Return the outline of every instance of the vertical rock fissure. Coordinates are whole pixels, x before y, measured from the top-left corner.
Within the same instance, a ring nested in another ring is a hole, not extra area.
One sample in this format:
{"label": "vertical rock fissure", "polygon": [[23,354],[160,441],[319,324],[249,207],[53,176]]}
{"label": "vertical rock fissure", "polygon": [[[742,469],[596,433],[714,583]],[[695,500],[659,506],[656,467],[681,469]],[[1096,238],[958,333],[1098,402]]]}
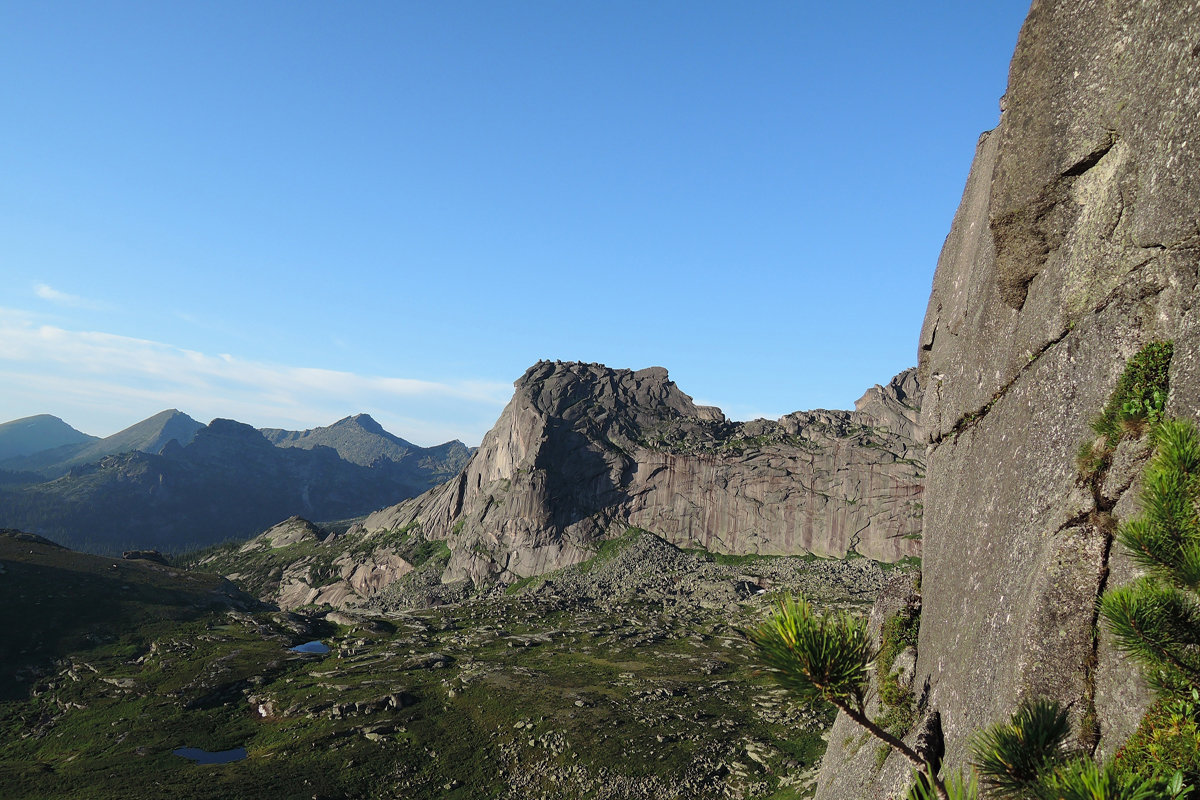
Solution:
{"label": "vertical rock fissure", "polygon": [[1091,625],[1092,635],[1091,650],[1085,665],[1084,688],[1084,711],[1083,722],[1084,728],[1081,732],[1081,737],[1090,754],[1095,756],[1100,742],[1100,732],[1099,721],[1096,707],[1097,677],[1096,673],[1099,665],[1101,633],[1100,626],[1100,606],[1099,599],[1104,595],[1110,574],[1110,557],[1114,538],[1109,527],[1100,527],[1103,541],[1095,604],[1093,608]]}

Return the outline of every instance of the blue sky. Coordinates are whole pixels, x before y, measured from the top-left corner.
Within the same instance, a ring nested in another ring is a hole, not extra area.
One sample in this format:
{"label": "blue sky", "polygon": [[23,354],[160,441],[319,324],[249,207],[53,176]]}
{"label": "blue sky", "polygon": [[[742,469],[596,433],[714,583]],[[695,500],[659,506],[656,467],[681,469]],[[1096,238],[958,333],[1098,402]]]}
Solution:
{"label": "blue sky", "polygon": [[261,426],[304,428],[366,410],[397,435],[428,445],[455,437],[476,445],[511,394],[511,382],[541,358],[603,362],[614,367],[666,366],[682,390],[738,419],[849,405],[866,389],[912,364],[936,259],[963,187],[978,134],[994,126],[1026,0],[973,3],[449,2],[24,3],[0,9],[0,171],[0,421],[49,412],[92,434],[106,435],[170,406],[204,421],[223,415]]}

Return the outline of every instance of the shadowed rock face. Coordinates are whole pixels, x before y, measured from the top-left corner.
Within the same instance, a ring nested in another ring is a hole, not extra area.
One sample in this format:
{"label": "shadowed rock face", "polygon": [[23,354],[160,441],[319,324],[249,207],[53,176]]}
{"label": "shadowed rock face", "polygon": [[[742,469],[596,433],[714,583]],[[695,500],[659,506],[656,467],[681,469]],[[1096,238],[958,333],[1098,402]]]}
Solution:
{"label": "shadowed rock face", "polygon": [[857,411],[801,411],[776,421],[728,422],[717,408],[697,406],[657,367],[634,372],[594,364],[539,362],[517,381],[514,396],[459,478],[413,500],[369,516],[363,525],[367,532],[395,530],[418,521],[426,538],[447,540],[452,556],[444,580],[498,578],[506,580],[537,574],[586,559],[613,525],[644,527],[675,544],[729,553],[813,553],[842,556],[851,550],[888,562],[918,553],[921,524],[921,462],[912,440],[917,388],[914,370],[866,393]]}
{"label": "shadowed rock face", "polygon": [[[915,685],[928,682],[928,709],[940,711],[951,766],[964,763],[969,733],[1009,715],[1023,697],[1048,696],[1071,706],[1083,746],[1110,755],[1136,726],[1146,699],[1136,669],[1114,652],[1106,633],[1095,637],[1095,600],[1104,587],[1129,581],[1133,569],[1110,537],[1107,513],[1122,521],[1136,514],[1136,481],[1148,454],[1143,442],[1122,443],[1105,483],[1094,492],[1079,482],[1073,455],[1112,391],[1127,360],[1151,340],[1174,340],[1168,415],[1195,417],[1200,406],[1200,316],[1196,305],[1200,246],[1200,17],[1188,3],[1096,3],[1035,1],[1016,47],[1001,124],[981,138],[964,195],[941,256],[921,337],[922,421],[928,442],[923,569],[924,602]],[[885,796],[883,781],[866,777],[877,773],[872,746],[855,755],[831,745],[818,797]],[[1083,731],[1082,717],[1094,713],[1099,731]]]}

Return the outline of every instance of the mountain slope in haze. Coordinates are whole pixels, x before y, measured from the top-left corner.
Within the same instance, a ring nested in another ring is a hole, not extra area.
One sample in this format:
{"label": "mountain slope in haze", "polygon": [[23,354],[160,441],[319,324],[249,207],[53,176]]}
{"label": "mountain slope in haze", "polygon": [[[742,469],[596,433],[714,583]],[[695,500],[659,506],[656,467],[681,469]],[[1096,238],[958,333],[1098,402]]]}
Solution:
{"label": "mountain slope in haze", "polygon": [[157,453],[172,439],[183,445],[190,443],[198,430],[205,426],[175,408],[163,411],[108,437],[69,444],[20,457],[0,460],[0,469],[37,472],[47,478],[58,478],[74,466],[97,462],[107,456],[136,451],[147,453]]}
{"label": "mountain slope in haze", "polygon": [[[343,460],[333,448],[315,444],[309,447],[277,447],[251,426],[221,418],[198,429],[186,446],[173,437],[155,454],[135,449],[71,467],[66,475],[44,483],[0,488],[0,525],[32,531],[77,549],[99,552],[152,548],[174,552],[257,533],[280,520],[298,514],[321,521],[357,517],[422,492],[437,484],[444,475],[411,462],[398,464],[386,459],[369,467]],[[171,430],[177,418],[158,415],[165,423],[156,427],[141,425],[140,436],[125,438],[126,443],[146,442]]]}
{"label": "mountain slope in haze", "polygon": [[332,425],[303,431],[292,431],[268,428],[259,430],[267,440],[280,447],[295,447],[305,449],[321,446],[332,448],[346,461],[364,466],[372,466],[384,461],[421,467],[425,472],[440,476],[444,480],[455,476],[466,464],[470,451],[465,445],[456,440],[429,448],[420,447],[390,433],[367,414],[357,414],[340,420]]}
{"label": "mountain slope in haze", "polygon": [[99,438],[78,431],[58,417],[47,414],[40,414],[0,424],[0,462],[66,446],[85,446]]}

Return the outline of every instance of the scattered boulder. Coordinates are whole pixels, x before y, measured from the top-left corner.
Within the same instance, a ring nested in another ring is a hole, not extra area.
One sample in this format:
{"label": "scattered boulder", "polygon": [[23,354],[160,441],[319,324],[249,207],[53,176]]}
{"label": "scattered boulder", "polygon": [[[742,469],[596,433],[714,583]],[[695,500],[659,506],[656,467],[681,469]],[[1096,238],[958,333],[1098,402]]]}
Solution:
{"label": "scattered boulder", "polygon": [[130,550],[123,552],[122,558],[128,560],[142,560],[160,564],[160,565],[169,566],[168,560],[158,550]]}

